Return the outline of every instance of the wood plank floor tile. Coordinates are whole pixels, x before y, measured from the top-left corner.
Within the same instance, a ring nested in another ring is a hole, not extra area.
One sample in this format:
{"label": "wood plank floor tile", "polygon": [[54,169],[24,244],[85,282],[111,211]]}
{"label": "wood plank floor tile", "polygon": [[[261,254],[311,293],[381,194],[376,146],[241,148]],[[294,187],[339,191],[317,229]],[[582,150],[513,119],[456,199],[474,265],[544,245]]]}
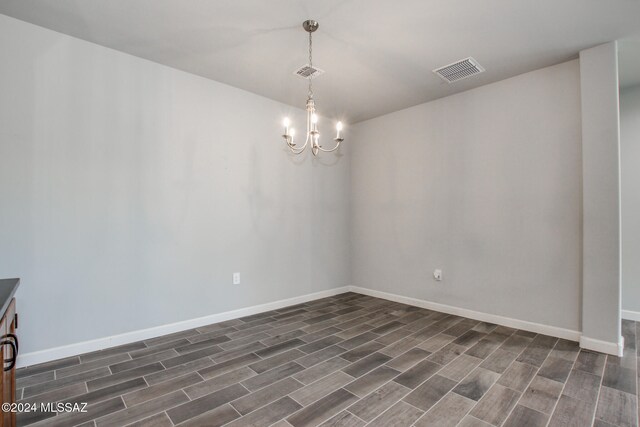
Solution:
{"label": "wood plank floor tile", "polygon": [[289,377],[272,384],[257,391],[249,394],[231,402],[231,404],[241,415],[245,415],[267,404],[286,396],[303,387],[301,383]]}
{"label": "wood plank floor tile", "polygon": [[484,361],[482,359],[464,354],[462,354],[439,371],[439,375],[444,376],[457,382],[461,381],[465,377]]}
{"label": "wood plank floor tile", "polygon": [[452,392],[448,393],[415,423],[415,427],[431,427],[435,426],[442,427],[454,427],[460,422],[476,403],[476,402]]}
{"label": "wood plank floor tile", "polygon": [[336,345],[333,345],[317,352],[313,353],[301,358],[295,361],[306,368],[309,368],[317,364],[334,357],[343,354],[346,350]]}
{"label": "wood plank floor tile", "polygon": [[55,370],[56,378],[62,378],[84,372],[99,368],[108,366],[115,363],[126,361],[130,361],[131,357],[126,353],[119,354],[116,354],[111,356],[72,366],[65,368]]}
{"label": "wood plank floor tile", "polygon": [[411,390],[395,382],[389,382],[382,386],[354,404],[347,408],[347,410],[361,419],[368,422],[373,420],[409,393]]}
{"label": "wood plank floor tile", "polygon": [[501,374],[509,367],[516,358],[516,354],[500,349],[498,349],[488,356],[480,366],[491,371]]}
{"label": "wood plank floor tile", "polygon": [[404,399],[404,401],[424,411],[427,411],[452,389],[456,386],[457,382],[436,374],[408,394]]}
{"label": "wood plank floor tile", "polygon": [[577,370],[587,372],[594,375],[602,376],[606,358],[606,355],[586,350],[581,350],[579,353],[575,362],[574,369]]}
{"label": "wood plank floor tile", "polygon": [[573,365],[573,361],[562,358],[556,357],[550,355],[539,370],[538,375],[556,381],[564,383],[567,379]]}
{"label": "wood plank floor tile", "polygon": [[129,407],[136,405],[169,393],[175,391],[188,387],[203,381],[202,377],[195,372],[192,372],[183,376],[174,378],[136,391],[132,391],[127,393],[123,392],[123,399],[126,405]]}
{"label": "wood plank floor tile", "polygon": [[64,401],[70,398],[88,393],[86,383],[81,382],[55,389],[45,393],[36,395],[28,398],[18,400],[23,403],[28,403],[53,402]]}
{"label": "wood plank floor tile", "polygon": [[[111,373],[107,367],[102,367],[89,371],[80,373],[66,377],[42,383],[23,389],[23,397],[27,398],[73,384],[93,380],[98,378],[104,381],[109,385],[116,382],[111,382]],[[157,367],[158,370],[163,369],[161,365]],[[89,388],[90,392],[93,388]],[[131,377],[125,378],[130,379]]]}
{"label": "wood plank floor tile", "polygon": [[513,362],[513,363],[498,380],[498,383],[505,386],[520,392],[524,391],[527,386],[535,375],[537,370],[535,367],[519,362]]}
{"label": "wood plank floor tile", "polygon": [[[347,411],[343,411],[321,424],[320,427],[364,427],[366,423]],[[288,427],[286,426],[275,426],[272,427]]]}
{"label": "wood plank floor tile", "polygon": [[604,375],[602,381],[602,385],[608,387],[616,389],[634,395],[636,395],[637,380],[636,369],[632,369],[626,368],[616,363],[606,363],[604,371]]}
{"label": "wood plank floor tile", "polygon": [[179,390],[148,401],[138,405],[133,406],[100,418],[96,419],[96,427],[119,427],[141,420],[161,411],[163,411],[188,401],[188,397],[181,391]]}
{"label": "wood plank floor tile", "polygon": [[405,426],[410,426],[422,416],[424,412],[402,401],[401,400],[374,420],[367,425],[373,427]]}
{"label": "wood plank floor tile", "polygon": [[423,360],[394,379],[394,381],[408,388],[413,389],[429,378],[441,369],[443,366],[428,360]]}
{"label": "wood plank floor tile", "polygon": [[365,357],[361,359],[342,369],[342,371],[355,378],[357,378],[371,371],[381,365],[392,359],[388,356],[381,353],[376,352]]}
{"label": "wood plank floor tile", "polygon": [[413,348],[405,353],[389,361],[386,365],[392,368],[396,369],[400,371],[405,371],[430,355],[431,353],[425,350],[418,348]]}
{"label": "wood plank floor tile", "polygon": [[92,391],[106,387],[132,379],[145,376],[163,370],[164,368],[160,362],[151,364],[107,376],[100,376],[87,382],[88,391]]}
{"label": "wood plank floor tile", "polygon": [[208,358],[204,358],[171,368],[143,376],[149,385],[153,385],[157,383],[166,381],[170,379],[185,375],[186,374],[210,367],[214,363]]}
{"label": "wood plank floor tile", "polygon": [[302,405],[306,406],[314,402],[353,381],[353,377],[341,371],[337,371],[290,394],[290,397]]}
{"label": "wood plank floor tile", "polygon": [[63,427],[76,426],[92,420],[121,410],[125,408],[125,405],[120,397],[116,397],[111,399],[93,404],[88,406],[86,412],[69,412],[60,414],[52,418],[46,420],[41,425],[49,427]]}
{"label": "wood plank floor tile", "polygon": [[239,398],[250,392],[239,384],[235,384],[226,388],[185,403],[167,411],[167,414],[174,424],[178,424],[202,414]]}
{"label": "wood plank floor tile", "polygon": [[[248,365],[254,363],[261,361],[263,359],[252,353],[243,355],[215,364],[211,363],[211,365],[198,370],[198,373],[206,380],[216,377],[223,374]],[[195,361],[190,363],[196,363]]]}
{"label": "wood plank floor tile", "polygon": [[563,394],[583,401],[595,404],[599,392],[601,377],[583,371],[579,371],[574,369],[570,374],[564,389]]}
{"label": "wood plank floor tile", "polygon": [[83,394],[80,399],[77,395],[60,401],[69,402],[76,402],[93,403],[105,400],[144,388],[148,385],[141,376],[130,380],[99,389]]}
{"label": "wood plank floor tile", "polygon": [[441,333],[434,336],[421,343],[418,347],[427,351],[434,353],[440,350],[448,344],[452,342],[456,339],[456,337]]}
{"label": "wood plank floor tile", "polygon": [[[327,337],[321,338],[318,340],[305,345],[303,345],[297,348],[299,350],[305,352],[305,354],[315,353],[316,351],[321,350],[330,346],[331,345],[336,344],[344,340],[341,338],[334,335],[330,335]],[[347,349],[344,345],[341,345],[340,347]]]}
{"label": "wood plank floor tile", "polygon": [[345,386],[344,389],[359,397],[363,397],[400,374],[400,372],[384,365],[377,368]]}
{"label": "wood plank floor tile", "polygon": [[480,420],[470,415],[466,415],[463,419],[458,425],[458,427],[492,427],[492,425],[482,420]]}
{"label": "wood plank floor tile", "polygon": [[316,381],[328,375],[349,365],[349,362],[339,357],[334,357],[293,375],[295,379],[303,384],[307,385]]}
{"label": "wood plank floor tile", "polygon": [[429,356],[429,357],[426,359],[441,365],[446,365],[465,352],[467,348],[458,344],[450,343],[438,351]]}
{"label": "wood plank floor tile", "polygon": [[357,400],[356,396],[343,389],[339,389],[321,399],[302,409],[286,419],[293,427],[309,427],[316,426],[337,414]]}
{"label": "wood plank floor tile", "polygon": [[229,427],[238,427],[242,426],[253,427],[267,427],[297,411],[302,408],[302,406],[289,397],[284,397],[234,421],[226,425]]}
{"label": "wood plank floor tile", "polygon": [[19,379],[41,373],[55,370],[79,364],[80,362],[80,356],[73,356],[67,358],[61,359],[17,369],[16,372],[16,378]]}
{"label": "wood plank floor tile", "polygon": [[164,351],[143,357],[114,364],[109,365],[109,368],[113,374],[132,369],[142,366],[148,365],[152,363],[164,360],[179,355],[173,348],[168,350]]}
{"label": "wood plank floor tile", "polygon": [[219,406],[212,410],[190,419],[184,423],[180,424],[181,427],[219,427],[239,418],[241,416],[228,404],[223,404],[225,405]]}
{"label": "wood plank floor tile", "polygon": [[157,414],[139,421],[133,423],[128,425],[127,427],[172,427],[173,425],[168,417],[165,412],[162,412]]}
{"label": "wood plank floor tile", "polygon": [[496,373],[483,368],[478,367],[460,382],[452,391],[470,399],[478,401],[489,389],[493,384],[499,378],[499,374]]}
{"label": "wood plank floor tile", "polygon": [[384,345],[380,343],[374,341],[370,341],[344,353],[341,356],[342,358],[351,362],[354,362],[372,354],[378,351],[384,347]]}
{"label": "wood plank floor tile", "polygon": [[252,377],[242,382],[242,385],[250,391],[254,391],[267,386],[303,370],[304,368],[300,365],[294,362],[290,362],[285,364],[284,364],[265,372]]}
{"label": "wood plank floor tile", "polygon": [[520,399],[519,404],[546,414],[550,414],[555,407],[557,400],[558,400],[563,389],[563,384],[559,382],[542,377],[538,375],[533,380]]}
{"label": "wood plank floor tile", "polygon": [[498,426],[504,422],[512,409],[520,397],[520,393],[499,384],[494,384],[483,396],[475,407],[471,410],[470,415],[485,422]]}
{"label": "wood plank floor tile", "polygon": [[548,424],[549,427],[563,427],[570,426],[581,427],[591,425],[593,419],[595,408],[595,404],[587,402],[562,394]]}
{"label": "wood plank floor tile", "polygon": [[511,413],[508,419],[503,425],[503,427],[546,427],[549,416],[521,405],[517,405]]}
{"label": "wood plank floor tile", "polygon": [[637,417],[638,413],[637,398],[635,395],[627,393],[623,391],[607,387],[602,387],[596,413],[596,418],[608,423],[618,426],[637,426]]}
{"label": "wood plank floor tile", "polygon": [[552,357],[557,357],[568,360],[574,362],[576,359],[580,350],[579,344],[577,342],[561,339],[559,339],[555,346],[550,355]]}

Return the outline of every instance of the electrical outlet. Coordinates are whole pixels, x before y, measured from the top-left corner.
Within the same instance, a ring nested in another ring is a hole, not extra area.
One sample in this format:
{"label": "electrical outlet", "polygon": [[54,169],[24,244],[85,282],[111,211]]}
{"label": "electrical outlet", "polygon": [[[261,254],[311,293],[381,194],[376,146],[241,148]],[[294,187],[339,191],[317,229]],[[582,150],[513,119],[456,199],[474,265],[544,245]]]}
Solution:
{"label": "electrical outlet", "polygon": [[435,270],[434,271],[433,276],[436,281],[442,281],[442,270],[438,269],[437,269]]}
{"label": "electrical outlet", "polygon": [[240,273],[238,272],[234,273],[233,274],[233,284],[236,285],[240,284]]}

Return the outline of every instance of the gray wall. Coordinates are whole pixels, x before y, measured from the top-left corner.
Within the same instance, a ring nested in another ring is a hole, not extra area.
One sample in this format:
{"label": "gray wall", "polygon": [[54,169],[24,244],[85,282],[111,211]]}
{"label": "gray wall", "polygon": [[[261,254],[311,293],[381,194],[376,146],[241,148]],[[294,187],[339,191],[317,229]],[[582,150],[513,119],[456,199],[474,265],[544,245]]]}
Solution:
{"label": "gray wall", "polygon": [[621,330],[620,312],[621,280],[620,236],[620,182],[619,113],[617,55],[617,45],[613,42],[585,50],[580,52],[581,107],[582,115],[583,189],[583,276],[582,295],[583,345],[592,340],[618,344]]}
{"label": "gray wall", "polygon": [[[287,155],[280,137],[282,116],[290,115],[301,125],[303,112],[243,91],[66,36],[0,15],[0,273],[0,277],[22,277],[22,286],[18,293],[22,352],[29,352],[132,331],[347,285],[349,281],[348,200],[349,178],[347,157],[325,157],[327,165]],[[231,285],[232,272],[242,272],[242,285]]]}
{"label": "gray wall", "polygon": [[[357,124],[351,151],[352,208],[352,280],[355,285],[469,309],[580,331],[582,177],[580,117],[580,74],[578,61],[571,61]],[[431,276],[435,267],[444,269],[444,280],[436,283]]]}
{"label": "gray wall", "polygon": [[622,214],[622,310],[640,312],[640,85],[626,89],[620,93],[620,133]]}

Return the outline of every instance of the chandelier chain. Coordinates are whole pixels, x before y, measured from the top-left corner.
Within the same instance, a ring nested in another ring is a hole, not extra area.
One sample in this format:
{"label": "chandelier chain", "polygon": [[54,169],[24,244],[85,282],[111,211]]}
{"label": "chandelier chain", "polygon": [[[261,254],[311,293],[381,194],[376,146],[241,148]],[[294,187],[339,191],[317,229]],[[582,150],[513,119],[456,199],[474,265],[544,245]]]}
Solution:
{"label": "chandelier chain", "polygon": [[[313,68],[312,57],[312,32],[309,32],[309,65],[312,69]],[[313,76],[309,76],[309,85],[308,94],[309,98],[313,98],[313,93],[312,84]]]}

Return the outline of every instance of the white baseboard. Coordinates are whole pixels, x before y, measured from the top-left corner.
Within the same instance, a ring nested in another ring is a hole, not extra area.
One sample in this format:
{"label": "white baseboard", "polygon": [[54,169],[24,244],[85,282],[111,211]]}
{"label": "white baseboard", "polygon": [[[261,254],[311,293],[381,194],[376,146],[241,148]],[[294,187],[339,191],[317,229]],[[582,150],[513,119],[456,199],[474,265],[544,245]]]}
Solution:
{"label": "white baseboard", "polygon": [[155,327],[97,339],[19,355],[17,361],[18,368],[94,351],[147,339],[237,318],[256,314],[335,295],[349,291],[349,287],[347,286],[272,302],[234,310],[202,317],[159,326]]}
{"label": "white baseboard", "polygon": [[621,315],[622,313],[622,318],[626,320],[636,321],[640,321],[640,312],[628,310],[622,310]]}
{"label": "white baseboard", "polygon": [[[44,350],[18,355],[17,367],[23,367],[98,350],[143,340],[224,321],[260,313],[335,295],[346,292],[353,292],[441,312],[460,316],[491,323],[579,342],[581,347],[587,349],[609,354],[621,356],[624,348],[624,342],[622,336],[619,343],[608,342],[581,336],[581,332],[573,330],[526,321],[423,300],[355,286],[345,286],[315,293],[239,309],[155,327]],[[640,321],[640,312],[623,311],[623,318]],[[637,319],[630,316],[637,315]]]}
{"label": "white baseboard", "polygon": [[618,343],[613,342],[609,342],[582,336],[580,339],[580,347],[586,349],[608,354],[614,355],[619,357],[623,357],[624,343],[624,337],[621,336]]}
{"label": "white baseboard", "polygon": [[464,317],[495,324],[542,334],[574,341],[579,341],[582,332],[527,321],[461,308],[419,299],[353,286],[349,286],[350,291],[401,303]]}

